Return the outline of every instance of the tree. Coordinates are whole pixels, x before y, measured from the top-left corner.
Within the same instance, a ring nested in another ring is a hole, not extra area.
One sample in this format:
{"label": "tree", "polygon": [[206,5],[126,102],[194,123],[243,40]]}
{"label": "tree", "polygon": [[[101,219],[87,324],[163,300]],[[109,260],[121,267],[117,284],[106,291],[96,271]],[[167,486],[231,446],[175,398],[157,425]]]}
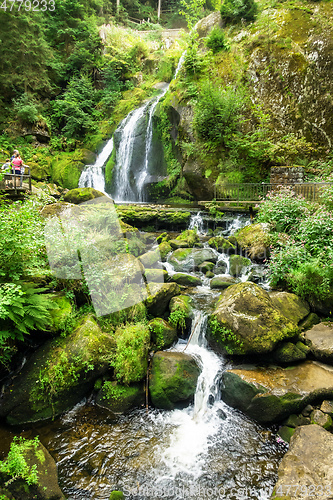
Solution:
{"label": "tree", "polygon": [[250,21],[254,20],[257,13],[257,5],[254,0],[224,0],[221,7],[221,16],[225,23],[236,23],[242,20]]}
{"label": "tree", "polygon": [[158,7],[157,16],[160,21],[161,9],[161,0],[158,0]]}
{"label": "tree", "polygon": [[197,22],[201,17],[203,10],[204,5],[206,0],[181,0],[181,5],[186,9],[179,11],[179,14],[184,15],[186,19],[188,27],[191,30]]}

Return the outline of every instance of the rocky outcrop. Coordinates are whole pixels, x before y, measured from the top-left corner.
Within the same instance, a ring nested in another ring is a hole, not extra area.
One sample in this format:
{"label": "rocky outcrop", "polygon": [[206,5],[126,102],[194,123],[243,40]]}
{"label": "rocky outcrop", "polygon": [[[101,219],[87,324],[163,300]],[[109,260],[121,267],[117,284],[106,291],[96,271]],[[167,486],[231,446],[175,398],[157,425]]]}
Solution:
{"label": "rocky outcrop", "polygon": [[75,406],[93,386],[95,380],[109,369],[110,363],[114,358],[115,346],[114,339],[108,334],[101,331],[99,327],[91,316],[87,316],[73,333],[65,338],[58,338],[45,344],[34,353],[24,366],[18,375],[6,389],[0,405],[0,414],[9,424],[16,425],[52,418]]}
{"label": "rocky outcrop", "polygon": [[254,354],[271,352],[280,341],[294,336],[298,331],[297,324],[289,320],[274,304],[268,293],[256,284],[249,282],[245,282],[230,286],[222,293],[215,309],[209,320],[210,333],[209,340],[212,346],[226,352],[233,354]]}
{"label": "rocky outcrop", "polygon": [[324,500],[328,500],[332,498],[332,493],[333,471],[331,464],[333,459],[333,435],[317,425],[309,425],[298,427],[291,439],[289,449],[282,460],[278,470],[278,480],[272,493],[271,500],[301,500],[313,498],[319,498]]}
{"label": "rocky outcrop", "polygon": [[305,332],[304,336],[310,347],[312,353],[316,359],[327,362],[328,363],[333,364],[333,328],[331,324],[319,323],[310,330]]}
{"label": "rocky outcrop", "polygon": [[149,389],[152,402],[155,407],[169,410],[173,409],[177,406],[186,406],[193,398],[196,388],[197,381],[200,371],[196,362],[192,357],[186,354],[177,352],[156,352],[153,358],[149,383]]}
{"label": "rocky outcrop", "polygon": [[291,414],[300,412],[308,404],[320,399],[333,398],[333,368],[315,361],[306,361],[298,365],[286,369],[275,366],[264,368],[245,365],[238,368],[225,371],[222,376],[222,386],[221,393],[223,401],[232,406],[239,409],[252,418],[262,423],[278,422]]}

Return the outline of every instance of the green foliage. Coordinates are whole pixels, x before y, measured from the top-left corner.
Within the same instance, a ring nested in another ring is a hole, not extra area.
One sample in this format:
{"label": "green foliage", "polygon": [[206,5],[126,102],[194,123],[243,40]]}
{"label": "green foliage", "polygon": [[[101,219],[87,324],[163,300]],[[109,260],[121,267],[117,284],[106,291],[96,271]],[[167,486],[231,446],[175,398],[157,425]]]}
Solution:
{"label": "green foliage", "polygon": [[257,219],[258,222],[269,222],[276,231],[290,233],[296,230],[301,220],[309,215],[310,208],[308,202],[301,196],[296,195],[290,188],[282,188],[277,191],[271,191],[267,196],[264,203],[260,203]]}
{"label": "green foliage", "polygon": [[179,307],[170,313],[168,321],[173,327],[179,330],[184,331],[186,326],[186,321],[187,315],[186,311],[182,309]]}
{"label": "green foliage", "polygon": [[253,21],[255,18],[258,10],[256,2],[253,0],[223,0],[221,7],[221,14],[222,18],[226,23],[231,24],[236,23],[242,20],[249,21]]}
{"label": "green foliage", "polygon": [[[292,269],[287,275],[287,283],[292,291],[304,299],[312,301],[315,300],[322,301],[332,296],[333,276],[333,259],[325,260],[325,264],[318,258],[311,258],[311,259],[300,264],[296,269]],[[293,267],[296,265],[293,262]]]}
{"label": "green foliage", "polygon": [[178,11],[181,15],[185,16],[187,24],[189,30],[191,30],[199,19],[202,17],[203,11],[203,7],[206,0],[181,0],[181,4],[185,10]]}
{"label": "green foliage", "polygon": [[187,49],[186,54],[184,60],[184,66],[188,75],[192,77],[198,75],[202,72],[204,65],[204,60],[200,54],[198,50],[197,44],[193,44]]}
{"label": "green foliage", "polygon": [[216,317],[211,317],[209,320],[209,328],[216,342],[222,345],[226,352],[231,355],[234,354],[242,354],[243,342],[239,339],[237,337],[231,330],[225,327],[220,324]]}
{"label": "green foliage", "polygon": [[115,333],[116,346],[116,352],[115,359],[113,363],[116,378],[123,383],[127,384],[141,380],[145,376],[148,363],[147,358],[150,339],[149,328],[143,323],[137,323],[135,324],[128,324],[124,327],[117,329]]}
{"label": "green foliage", "polygon": [[4,486],[6,487],[17,479],[23,479],[28,485],[37,484],[38,482],[37,464],[29,465],[27,462],[26,457],[26,453],[31,450],[35,451],[36,458],[41,462],[44,457],[39,454],[37,449],[40,443],[38,437],[31,440],[20,437],[19,438],[15,436],[11,444],[9,453],[6,459],[0,462],[0,472],[9,477]]}
{"label": "green foliage", "polygon": [[14,109],[16,113],[18,118],[25,124],[34,124],[38,119],[38,109],[35,101],[30,94],[25,93],[14,101]]}
{"label": "green foliage", "polygon": [[213,51],[214,55],[215,54],[223,50],[225,51],[229,50],[230,46],[226,39],[224,30],[223,30],[217,26],[215,26],[210,32],[208,37],[207,38],[206,42],[206,46]]}
{"label": "green foliage", "polygon": [[332,211],[333,209],[333,186],[329,186],[321,188],[320,195],[320,199],[321,203],[323,203],[327,209]]}
{"label": "green foliage", "polygon": [[194,128],[201,139],[217,143],[224,144],[228,136],[237,129],[241,118],[241,113],[244,102],[244,96],[240,89],[235,90],[230,86],[224,88],[212,87],[209,83],[205,83],[202,89],[200,96],[195,105],[195,111],[193,124]]}

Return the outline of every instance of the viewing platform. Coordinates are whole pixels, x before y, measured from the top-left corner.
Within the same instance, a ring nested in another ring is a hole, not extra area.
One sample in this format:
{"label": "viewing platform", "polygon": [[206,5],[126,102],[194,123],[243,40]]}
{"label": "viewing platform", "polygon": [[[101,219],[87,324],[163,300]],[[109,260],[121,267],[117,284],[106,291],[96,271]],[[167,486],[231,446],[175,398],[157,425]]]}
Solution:
{"label": "viewing platform", "polygon": [[26,174],[17,174],[9,173],[5,174],[0,182],[0,190],[3,194],[7,194],[11,196],[16,196],[32,190],[31,177],[30,167],[26,166],[25,165],[25,169],[29,172]]}

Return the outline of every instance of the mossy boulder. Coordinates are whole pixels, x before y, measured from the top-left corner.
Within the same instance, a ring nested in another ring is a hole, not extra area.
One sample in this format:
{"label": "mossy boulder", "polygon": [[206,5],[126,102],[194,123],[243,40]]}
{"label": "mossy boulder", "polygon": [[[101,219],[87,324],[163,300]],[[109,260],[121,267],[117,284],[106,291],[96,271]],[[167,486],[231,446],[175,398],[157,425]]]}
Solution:
{"label": "mossy boulder", "polygon": [[196,361],[190,356],[186,354],[177,352],[156,352],[152,361],[151,373],[149,381],[149,391],[152,402],[155,407],[163,409],[171,410],[180,405],[185,406],[193,399],[196,388],[198,378],[200,371]]}
{"label": "mossy boulder", "polygon": [[189,248],[187,241],[183,240],[171,239],[173,240],[169,240],[169,242],[168,242],[172,249],[175,250],[179,248]]}
{"label": "mossy boulder", "polygon": [[181,272],[192,271],[199,268],[199,267],[203,262],[208,261],[215,263],[217,261],[217,257],[213,250],[207,249],[198,249],[186,248],[184,249],[178,249],[173,252],[170,256],[168,260],[174,267],[175,270]]}
{"label": "mossy boulder", "polygon": [[172,345],[176,341],[177,337],[177,330],[165,320],[161,318],[155,318],[148,323],[151,334],[151,340],[153,344],[153,347],[155,351],[166,349]]}
{"label": "mossy boulder", "polygon": [[289,443],[291,438],[295,432],[295,428],[294,427],[290,427],[286,425],[284,425],[278,430],[278,434],[281,438],[281,439],[287,443]]}
{"label": "mossy boulder", "polygon": [[54,216],[61,215],[62,211],[63,212],[74,205],[73,204],[65,202],[56,202],[58,203],[54,203],[46,205],[42,208],[40,212],[42,216],[46,217],[51,216],[49,217]]}
{"label": "mossy boulder", "polygon": [[[5,498],[19,500],[65,500],[65,497],[60,488],[58,482],[58,475],[56,463],[46,448],[40,442],[36,443],[32,440],[25,440],[20,447],[21,453],[29,469],[35,467],[38,479],[37,484],[29,484],[21,478],[17,478],[5,488],[0,488],[0,494],[0,498]],[[1,479],[8,481],[12,476],[1,474]],[[8,493],[5,497],[1,495]]]}
{"label": "mossy boulder", "polygon": [[70,409],[82,399],[93,386],[95,380],[109,369],[115,353],[115,341],[109,334],[103,333],[97,324],[91,316],[86,316],[81,322],[77,329],[65,338],[58,338],[48,342],[38,349],[27,362],[17,376],[7,388],[0,406],[0,414],[10,425],[18,425],[53,418]]}
{"label": "mossy boulder", "polygon": [[333,422],[331,417],[327,414],[318,409],[311,411],[310,417],[311,423],[312,424],[316,424],[322,427],[327,430],[331,430]]}
{"label": "mossy boulder", "polygon": [[148,287],[150,295],[146,300],[146,305],[148,310],[151,315],[156,316],[162,316],[168,308],[170,300],[175,296],[180,294],[180,289],[177,283],[166,283],[162,284],[156,283],[150,283]]}
{"label": "mossy boulder", "polygon": [[215,249],[220,252],[231,254],[235,252],[236,251],[236,247],[227,239],[221,236],[216,236],[214,237],[213,237],[208,240],[208,244],[210,247]]}
{"label": "mossy boulder", "polygon": [[238,277],[242,275],[245,270],[251,265],[251,261],[247,258],[239,255],[231,255],[229,259],[230,265],[229,270],[230,274],[234,277]]}
{"label": "mossy boulder", "polygon": [[304,361],[296,366],[285,368],[271,366],[266,368],[247,365],[240,366],[236,369],[226,370],[222,375],[222,381],[221,396],[224,402],[231,406],[239,409],[247,415],[261,423],[267,423],[278,422],[295,413],[299,413],[308,405],[320,399],[333,397],[333,367],[312,361]]}
{"label": "mossy boulder", "polygon": [[268,231],[268,224],[252,224],[245,227],[237,231],[236,235],[237,243],[240,248],[247,253],[251,259],[261,261],[268,258],[269,254],[269,249],[271,242],[270,237]]}
{"label": "mossy boulder", "polygon": [[191,326],[193,317],[194,319],[193,301],[191,297],[187,295],[179,295],[172,298],[169,304],[169,308],[170,312],[169,320],[172,324],[176,326],[179,331],[182,332],[186,329],[187,331]]}
{"label": "mossy boulder", "polygon": [[235,354],[255,354],[271,352],[280,341],[295,336],[298,332],[297,324],[285,317],[272,301],[268,292],[252,282],[245,282],[230,286],[222,293],[214,311],[209,320],[209,342],[217,349]]}
{"label": "mossy boulder", "polygon": [[293,293],[281,292],[271,292],[270,297],[274,305],[280,310],[282,314],[290,320],[297,324],[298,324],[307,317],[310,312],[310,308],[307,302],[303,300],[299,297]]}
{"label": "mossy boulder", "polygon": [[294,363],[300,361],[305,360],[309,351],[310,351],[309,347],[302,343],[303,342],[298,342],[295,344],[291,342],[284,342],[278,346],[274,353],[274,358],[277,363],[288,364]]}
{"label": "mossy boulder", "polygon": [[152,226],[157,230],[162,229],[173,229],[171,230],[186,228],[192,215],[189,211],[178,208],[174,208],[152,205],[139,206],[135,205],[127,205],[125,206],[117,206],[117,212],[125,222],[140,228],[146,227],[147,225]]}
{"label": "mossy boulder", "polygon": [[149,251],[141,255],[140,255],[139,259],[144,267],[147,268],[155,268],[160,267],[160,269],[162,269],[161,265],[158,265],[159,260],[160,262],[161,257],[160,252],[158,248]]}
{"label": "mossy boulder", "polygon": [[124,413],[133,408],[143,405],[145,401],[145,394],[143,384],[123,385],[120,384],[115,381],[105,381],[102,387],[99,391],[96,397],[96,403],[102,407],[110,410],[114,413]]}
{"label": "mossy boulder", "polygon": [[183,273],[177,273],[173,275],[172,274],[171,281],[178,283],[180,285],[191,287],[199,286],[203,285],[201,279],[195,276],[189,274]]}
{"label": "mossy boulder", "polygon": [[73,189],[77,188],[81,174],[84,168],[83,154],[78,148],[75,152],[65,153],[65,152],[57,154],[52,158],[50,166],[51,178],[54,183],[68,189]]}
{"label": "mossy boulder", "polygon": [[125,499],[123,492],[116,490],[112,492],[111,493],[109,499],[110,500],[121,500]]}
{"label": "mossy boulder", "polygon": [[225,289],[232,285],[236,284],[236,280],[234,278],[226,276],[216,276],[210,280],[210,288],[213,289]]}
{"label": "mossy boulder", "polygon": [[165,269],[145,269],[144,274],[145,277],[148,283],[150,282],[159,283],[163,283],[167,281],[168,279],[168,273]]}
{"label": "mossy boulder", "polygon": [[164,241],[160,243],[158,247],[160,252],[162,262],[166,261],[167,256],[172,250],[171,246],[168,241]]}
{"label": "mossy boulder", "polygon": [[72,189],[65,194],[64,197],[64,201],[70,203],[74,204],[78,204],[83,203],[96,198],[105,196],[105,194],[93,188],[75,188],[77,189]]}
{"label": "mossy boulder", "polygon": [[204,273],[205,275],[208,272],[212,272],[214,268],[215,264],[212,262],[204,261],[203,263],[198,266],[200,272]]}
{"label": "mossy boulder", "polygon": [[[180,242],[185,242],[188,247],[192,247],[200,242],[200,240],[196,230],[192,230],[186,229],[188,230],[183,231],[176,239],[175,241]],[[171,240],[170,243],[171,245]]]}

